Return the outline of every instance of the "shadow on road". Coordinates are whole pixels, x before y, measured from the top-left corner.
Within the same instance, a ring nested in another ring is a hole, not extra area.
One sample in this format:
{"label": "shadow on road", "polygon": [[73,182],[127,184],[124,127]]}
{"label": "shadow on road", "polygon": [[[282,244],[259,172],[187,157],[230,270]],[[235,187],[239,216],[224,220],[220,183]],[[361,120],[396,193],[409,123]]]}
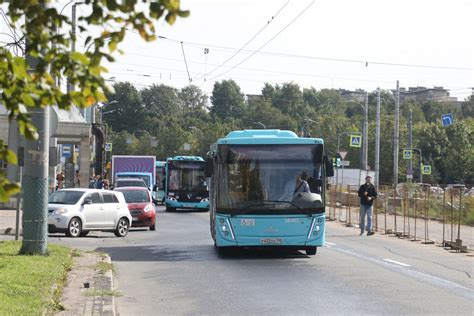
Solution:
{"label": "shadow on road", "polygon": [[212,245],[196,245],[186,246],[180,245],[178,246],[138,246],[116,247],[105,247],[97,248],[95,251],[104,252],[110,255],[112,261],[133,262],[145,261],[170,262],[195,261],[230,260],[244,260],[267,259],[305,259],[310,258],[298,250],[282,249],[273,249],[239,248],[225,254],[225,256],[218,255],[216,251]]}

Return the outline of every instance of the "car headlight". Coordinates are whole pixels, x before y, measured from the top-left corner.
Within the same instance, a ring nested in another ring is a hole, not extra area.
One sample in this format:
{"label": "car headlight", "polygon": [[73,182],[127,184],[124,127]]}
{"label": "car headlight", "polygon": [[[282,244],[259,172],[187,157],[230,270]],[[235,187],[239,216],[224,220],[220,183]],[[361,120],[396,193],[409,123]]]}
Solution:
{"label": "car headlight", "polygon": [[145,208],[144,207],[144,212],[150,212],[154,210],[154,208],[152,204],[147,204]]}
{"label": "car headlight", "polygon": [[209,200],[209,198],[203,198],[203,200],[202,198],[200,202],[208,202]]}
{"label": "car headlight", "polygon": [[166,198],[173,201],[177,201],[177,199],[173,197],[169,196]]}
{"label": "car headlight", "polygon": [[56,215],[60,215],[66,213],[67,213],[68,210],[65,208],[58,208],[60,209],[56,209],[53,214]]}

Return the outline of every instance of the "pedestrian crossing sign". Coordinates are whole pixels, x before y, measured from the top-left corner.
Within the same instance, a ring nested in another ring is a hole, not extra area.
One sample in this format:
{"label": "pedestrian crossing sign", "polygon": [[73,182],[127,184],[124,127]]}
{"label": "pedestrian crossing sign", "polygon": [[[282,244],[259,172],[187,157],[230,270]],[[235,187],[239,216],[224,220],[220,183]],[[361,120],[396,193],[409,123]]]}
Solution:
{"label": "pedestrian crossing sign", "polygon": [[431,173],[431,165],[423,165],[422,170],[422,174],[425,175],[430,175]]}
{"label": "pedestrian crossing sign", "polygon": [[403,158],[408,160],[412,159],[412,150],[410,149],[404,149],[403,152]]}
{"label": "pedestrian crossing sign", "polygon": [[362,136],[360,135],[350,135],[350,147],[361,147],[362,140]]}

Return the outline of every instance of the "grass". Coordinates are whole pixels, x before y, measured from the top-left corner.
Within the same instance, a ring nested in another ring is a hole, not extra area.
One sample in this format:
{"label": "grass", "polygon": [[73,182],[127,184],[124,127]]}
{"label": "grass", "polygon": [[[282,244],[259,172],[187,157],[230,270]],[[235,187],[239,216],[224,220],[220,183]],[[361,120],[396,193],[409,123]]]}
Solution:
{"label": "grass", "polygon": [[105,274],[107,271],[111,270],[115,275],[115,271],[113,265],[113,264],[105,262],[98,262],[96,266],[96,270],[97,270],[99,274]]}
{"label": "grass", "polygon": [[41,315],[45,314],[49,311],[58,311],[64,309],[60,303],[60,299],[63,287],[66,281],[67,273],[72,267],[72,256],[69,248],[53,245],[49,245],[49,254],[46,256],[38,256],[18,255],[22,243],[18,241],[0,241],[0,314],[5,315]]}

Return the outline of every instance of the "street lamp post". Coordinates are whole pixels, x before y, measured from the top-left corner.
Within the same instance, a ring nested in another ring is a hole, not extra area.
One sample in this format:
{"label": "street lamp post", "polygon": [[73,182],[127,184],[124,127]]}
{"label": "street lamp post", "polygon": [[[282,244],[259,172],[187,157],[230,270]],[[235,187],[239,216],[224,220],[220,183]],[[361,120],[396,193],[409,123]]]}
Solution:
{"label": "street lamp post", "polygon": [[418,151],[419,153],[419,157],[421,158],[419,158],[420,174],[420,182],[422,185],[423,181],[422,172],[421,168],[423,167],[422,158],[422,152],[420,148],[412,148],[413,151]]}

